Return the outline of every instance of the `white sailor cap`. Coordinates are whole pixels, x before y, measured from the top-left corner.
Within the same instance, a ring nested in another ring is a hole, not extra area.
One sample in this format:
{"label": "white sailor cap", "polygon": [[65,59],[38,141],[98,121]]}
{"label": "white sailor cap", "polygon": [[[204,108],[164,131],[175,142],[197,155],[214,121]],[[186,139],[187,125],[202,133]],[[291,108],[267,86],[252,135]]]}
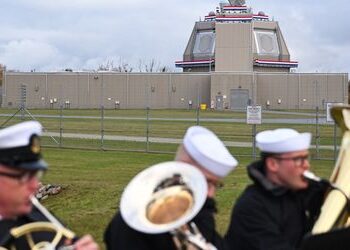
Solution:
{"label": "white sailor cap", "polygon": [[285,153],[309,149],[311,141],[311,133],[300,133],[293,129],[285,128],[279,128],[281,129],[269,130],[263,131],[257,134],[256,137],[257,146],[262,152],[271,153]]}
{"label": "white sailor cap", "polygon": [[220,139],[211,131],[203,127],[199,126],[191,126],[187,131],[184,138],[183,143],[184,147],[190,156],[198,163],[204,168],[215,175],[219,177],[224,177],[238,165],[237,161],[231,154]]}
{"label": "white sailor cap", "polygon": [[40,137],[39,137],[42,133],[42,127],[40,123],[36,121],[26,121],[0,130],[0,163],[13,168],[19,168],[29,170],[43,170],[47,169],[47,163],[41,159],[41,154]]}

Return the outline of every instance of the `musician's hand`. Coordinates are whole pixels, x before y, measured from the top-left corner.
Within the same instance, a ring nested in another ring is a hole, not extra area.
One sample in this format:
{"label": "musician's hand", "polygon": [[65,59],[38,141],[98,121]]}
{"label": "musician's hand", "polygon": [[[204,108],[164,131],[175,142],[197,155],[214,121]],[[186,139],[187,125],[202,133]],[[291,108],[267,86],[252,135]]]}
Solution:
{"label": "musician's hand", "polygon": [[86,235],[82,237],[74,243],[74,249],[77,250],[99,250],[99,246],[98,245],[94,240],[91,235]]}

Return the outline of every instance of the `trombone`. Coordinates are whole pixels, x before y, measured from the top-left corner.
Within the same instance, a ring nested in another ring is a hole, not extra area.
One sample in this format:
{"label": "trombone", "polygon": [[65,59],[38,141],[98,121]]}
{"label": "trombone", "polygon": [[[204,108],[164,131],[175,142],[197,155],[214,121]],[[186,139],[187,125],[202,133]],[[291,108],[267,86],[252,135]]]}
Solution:
{"label": "trombone", "polygon": [[[58,245],[61,241],[64,238],[72,240],[76,237],[75,233],[64,227],[45,207],[41,205],[39,201],[33,196],[30,199],[34,207],[36,207],[48,220],[48,222],[35,222],[26,224],[22,226],[17,227],[10,230],[10,239],[16,239],[21,237],[25,237],[28,244],[31,250],[49,250],[56,249]],[[36,243],[33,238],[32,234],[36,232],[50,232],[54,234],[54,235],[51,241],[43,241]],[[66,250],[73,249],[72,246],[65,246],[57,248],[61,250]],[[10,249],[14,250],[16,249],[14,245],[11,245]],[[0,247],[0,250],[7,250],[6,248]]]}

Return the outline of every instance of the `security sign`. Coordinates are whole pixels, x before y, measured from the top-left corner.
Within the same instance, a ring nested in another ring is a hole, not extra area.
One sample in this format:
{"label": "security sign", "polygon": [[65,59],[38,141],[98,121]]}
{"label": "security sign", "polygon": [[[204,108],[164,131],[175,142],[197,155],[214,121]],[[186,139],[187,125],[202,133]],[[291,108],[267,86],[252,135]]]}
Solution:
{"label": "security sign", "polygon": [[261,124],[262,117],[261,113],[262,111],[261,106],[247,106],[247,124]]}

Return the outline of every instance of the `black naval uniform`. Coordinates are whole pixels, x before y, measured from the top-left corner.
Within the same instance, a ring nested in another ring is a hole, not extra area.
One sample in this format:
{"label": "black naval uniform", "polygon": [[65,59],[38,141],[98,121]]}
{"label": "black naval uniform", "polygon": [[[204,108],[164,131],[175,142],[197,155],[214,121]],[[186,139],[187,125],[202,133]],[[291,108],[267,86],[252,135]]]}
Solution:
{"label": "black naval uniform", "polygon": [[327,186],[316,183],[310,183],[309,188],[300,191],[294,192],[285,188],[275,185],[266,178],[264,169],[264,164],[261,160],[248,166],[248,174],[254,183],[247,187],[236,203],[232,213],[231,222],[227,233],[225,239],[230,249],[239,250],[294,250],[299,248],[302,239],[305,234],[310,231],[319,214]]}
{"label": "black naval uniform", "polygon": [[[37,222],[41,222],[48,221],[46,217],[39,211],[34,207],[30,214],[19,217],[15,220],[5,219],[0,220],[0,246],[5,247],[9,249],[12,244],[14,244],[15,248],[22,250],[30,249],[26,240],[25,237],[23,237],[16,239],[11,238],[10,233],[10,229],[24,225],[28,223]],[[36,232],[31,234],[35,243],[45,241],[52,241],[54,234],[50,232]]]}
{"label": "black naval uniform", "polygon": [[[136,231],[128,226],[123,219],[120,213],[117,213],[108,226],[105,233],[104,238],[105,243],[108,250],[116,250],[114,249],[123,250],[176,250],[172,237],[169,233],[155,234],[147,234]],[[224,249],[224,243],[220,235],[215,230],[215,222],[214,215],[216,212],[216,205],[214,199],[208,198],[201,210],[193,220],[206,240],[214,245],[219,249]]]}

